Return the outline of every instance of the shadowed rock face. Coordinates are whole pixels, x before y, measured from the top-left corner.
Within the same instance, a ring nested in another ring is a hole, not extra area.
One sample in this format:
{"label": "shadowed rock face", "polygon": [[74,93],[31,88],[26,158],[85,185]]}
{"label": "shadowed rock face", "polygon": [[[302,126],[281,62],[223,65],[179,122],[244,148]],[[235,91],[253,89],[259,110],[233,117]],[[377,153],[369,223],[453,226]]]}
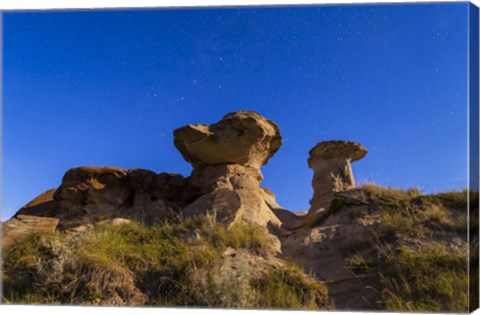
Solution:
{"label": "shadowed rock face", "polygon": [[178,213],[179,209],[193,202],[200,194],[191,189],[187,179],[178,174],[170,173],[157,173],[147,170],[135,168],[129,170],[113,167],[75,167],[66,172],[59,187],[48,191],[33,200],[17,212],[16,216],[22,214],[61,218],[60,227],[65,228],[96,221],[120,217],[134,218],[148,225]]}
{"label": "shadowed rock face", "polygon": [[58,201],[54,200],[53,197],[57,189],[53,188],[41,194],[28,203],[19,210],[16,214],[16,216],[21,215],[27,215],[43,217],[54,217],[58,213],[59,209],[59,205]]}
{"label": "shadowed rock face", "polygon": [[54,195],[55,199],[64,203],[70,203],[73,205],[98,204],[107,203],[115,205],[123,205],[129,196],[129,191],[126,184],[127,180],[127,171],[123,169],[114,167],[78,167],[73,168],[66,172],[62,180],[62,184],[57,190]]}
{"label": "shadowed rock face", "polygon": [[60,211],[55,216],[61,218],[63,223],[68,226],[74,222],[74,224],[85,223],[91,221],[97,221],[110,218],[119,212],[125,206],[130,195],[130,190],[127,184],[127,171],[123,169],[114,167],[76,167],[67,171],[63,177],[61,185],[57,189],[54,195],[54,199],[59,202],[59,207]]}

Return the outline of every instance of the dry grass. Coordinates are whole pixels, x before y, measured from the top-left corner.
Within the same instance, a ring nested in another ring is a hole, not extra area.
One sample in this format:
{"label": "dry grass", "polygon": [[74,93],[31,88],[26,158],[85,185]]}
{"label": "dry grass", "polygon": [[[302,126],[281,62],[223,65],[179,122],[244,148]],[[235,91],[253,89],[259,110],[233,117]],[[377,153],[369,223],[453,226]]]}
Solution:
{"label": "dry grass", "polygon": [[382,299],[381,307],[393,311],[427,312],[440,312],[444,311],[463,312],[467,311],[468,295],[467,258],[465,254],[451,254],[442,243],[413,251],[406,247],[401,247],[395,254],[383,257],[384,269],[392,269],[381,275],[380,281],[382,285],[381,293]]}
{"label": "dry grass", "polygon": [[417,187],[412,187],[406,190],[389,187],[382,186],[371,182],[367,182],[360,185],[361,188],[366,190],[370,192],[374,197],[378,198],[387,196],[391,198],[401,199],[418,197],[422,195],[421,189]]}
{"label": "dry grass", "polygon": [[[250,308],[269,307],[309,309],[324,309],[328,307],[325,288],[288,263],[281,267],[267,263],[273,254],[270,238],[263,228],[252,224],[240,223],[227,230],[223,227],[212,223],[212,218],[205,217],[197,219],[169,222],[149,227],[134,223],[119,226],[103,225],[92,226],[85,232],[71,235],[65,233],[37,234],[8,248],[4,254],[4,282],[3,302],[11,303],[110,305],[159,305],[182,306],[235,307]],[[223,254],[227,248],[243,251],[252,257],[258,257],[258,265],[253,267],[264,271],[255,274],[248,264],[236,269],[224,268]],[[185,240],[182,236],[193,228],[200,231],[200,239]],[[286,299],[279,299],[273,295],[275,291]]]}
{"label": "dry grass", "polygon": [[[368,284],[378,292],[377,308],[388,311],[431,312],[466,312],[468,308],[468,284],[466,239],[467,223],[467,199],[468,191],[449,192],[431,195],[421,195],[418,189],[403,190],[377,186],[372,184],[367,184],[361,187],[370,192],[376,211],[380,218],[379,223],[369,229],[371,235],[362,242],[358,239],[355,245],[345,249],[350,253],[347,265],[356,274],[369,274],[373,275]],[[478,194],[472,194],[473,198],[478,198]]]}

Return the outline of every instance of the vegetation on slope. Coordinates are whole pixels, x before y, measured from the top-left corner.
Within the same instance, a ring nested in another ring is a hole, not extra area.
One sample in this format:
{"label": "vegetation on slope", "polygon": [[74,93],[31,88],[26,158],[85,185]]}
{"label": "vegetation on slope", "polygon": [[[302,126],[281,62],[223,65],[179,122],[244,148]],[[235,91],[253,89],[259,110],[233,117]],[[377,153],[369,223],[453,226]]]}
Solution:
{"label": "vegetation on slope", "polygon": [[[135,223],[120,225],[100,224],[89,226],[82,232],[58,232],[50,234],[36,234],[7,248],[4,252],[3,271],[4,290],[2,300],[7,303],[181,306],[303,309],[329,309],[326,287],[303,273],[303,267],[276,259],[267,233],[257,226],[249,224],[237,224],[228,230],[214,223],[213,217],[167,222],[149,227]],[[467,211],[468,191],[442,193],[433,195],[422,195],[418,189],[400,190],[365,184],[361,189],[367,194],[368,200],[352,204],[348,198],[339,197],[332,202],[331,208],[322,220],[341,213],[353,225],[347,241],[338,242],[347,257],[346,266],[376,293],[371,305],[380,310],[399,311],[467,312],[469,303],[468,280]],[[478,193],[471,193],[470,197],[471,211],[478,207]],[[470,228],[478,231],[478,221],[470,219]],[[371,222],[365,225],[358,222]]]}
{"label": "vegetation on slope", "polygon": [[[211,218],[205,217],[194,220],[185,220],[181,222],[167,222],[149,227],[135,223],[113,226],[109,224],[90,226],[83,232],[58,232],[50,234],[36,234],[5,249],[3,260],[4,302],[9,303],[111,305],[203,306],[213,307],[316,309],[328,309],[327,293],[325,287],[304,274],[300,266],[274,260],[269,237],[261,227],[250,224],[237,224],[228,230],[214,223]],[[194,237],[185,237],[193,233]]]}
{"label": "vegetation on slope", "polygon": [[[393,311],[445,311],[464,312],[468,310],[468,290],[467,209],[468,191],[452,192],[423,196],[418,189],[401,190],[381,187],[369,184],[361,187],[369,192],[372,206],[378,223],[371,227],[370,232],[352,242],[344,249],[348,257],[347,266],[357,275],[367,276],[366,284],[374,289],[377,297],[375,308]],[[471,193],[470,198],[472,209],[478,209],[478,193]],[[478,224],[471,228],[478,229]]]}

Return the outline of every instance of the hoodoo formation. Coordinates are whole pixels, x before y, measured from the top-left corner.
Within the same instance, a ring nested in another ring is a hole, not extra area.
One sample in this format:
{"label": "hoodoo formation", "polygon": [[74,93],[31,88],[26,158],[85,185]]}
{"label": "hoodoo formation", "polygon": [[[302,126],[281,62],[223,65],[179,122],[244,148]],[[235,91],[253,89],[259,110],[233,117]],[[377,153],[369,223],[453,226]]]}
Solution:
{"label": "hoodoo formation", "polygon": [[314,191],[314,195],[310,202],[311,206],[305,219],[301,225],[306,225],[310,224],[316,220],[319,214],[328,208],[336,193],[356,187],[353,174],[351,167],[351,163],[361,159],[369,152],[360,144],[355,142],[334,140],[335,141],[326,141],[319,143],[313,148],[309,152],[308,166],[313,169],[314,173],[312,181],[312,186]]}
{"label": "hoodoo formation", "polygon": [[255,112],[249,111],[237,111],[226,115],[217,123],[210,125],[201,124],[185,126],[174,131],[174,143],[177,148],[185,159],[195,167],[199,167],[207,165],[236,164],[257,169],[266,164],[271,157],[276,153],[282,144],[282,140],[278,126],[272,121]]}
{"label": "hoodoo formation", "polygon": [[[358,143],[343,141],[328,141],[317,144],[310,152],[308,164],[314,171],[312,183],[314,194],[308,214],[304,217],[287,211],[277,204],[273,193],[260,185],[263,178],[261,169],[283,144],[279,128],[274,122],[253,111],[238,111],[227,114],[218,123],[188,125],[174,130],[174,144],[186,161],[193,165],[193,170],[189,177],[171,173],[156,173],[149,170],[134,168],[127,170],[114,167],[75,167],[66,172],[59,187],[48,191],[33,200],[17,212],[15,216],[26,215],[56,218],[60,229],[67,229],[93,222],[118,218],[135,219],[148,225],[178,215],[185,217],[209,214],[214,214],[218,222],[228,227],[239,221],[253,222],[266,228],[274,235],[291,227],[308,225],[330,204],[335,192],[355,187],[350,163],[364,157],[368,151]],[[279,242],[276,247],[280,250]]]}
{"label": "hoodoo formation", "polygon": [[[225,115],[218,123],[210,125],[201,124],[185,126],[174,131],[174,144],[188,162],[192,164],[193,169],[188,183],[203,193],[199,198],[182,210],[184,216],[200,215],[214,212],[218,222],[229,226],[240,220],[255,223],[270,229],[277,229],[283,224],[272,211],[277,203],[269,203],[267,193],[260,185],[263,178],[260,167],[268,162],[280,147],[283,142],[277,125],[255,112],[239,111]],[[280,251],[280,244],[277,239],[275,247]]]}
{"label": "hoodoo formation", "polygon": [[[367,155],[367,149],[358,143],[340,140],[319,142],[309,152],[308,165],[313,171],[313,194],[308,211],[294,213],[278,205],[272,192],[261,185],[263,178],[261,169],[283,145],[279,127],[272,121],[253,111],[237,111],[226,115],[216,123],[188,125],[175,130],[173,134],[174,145],[193,168],[190,176],[133,168],[128,170],[114,167],[75,167],[65,173],[58,188],[48,190],[25,205],[9,220],[1,224],[7,299],[30,285],[31,292],[70,304],[75,295],[77,303],[97,305],[161,305],[235,307],[281,307],[354,310],[382,309],[399,301],[396,295],[392,303],[382,292],[393,292],[404,282],[428,303],[444,298],[444,277],[430,278],[432,286],[425,292],[424,277],[431,277],[431,270],[439,270],[445,275],[455,275],[456,288],[467,282],[467,269],[459,270],[459,259],[467,268],[468,239],[467,226],[464,220],[468,201],[464,192],[422,196],[418,190],[405,191],[369,185],[356,188],[351,164]],[[457,290],[450,290],[451,294],[442,310],[465,311],[466,295]],[[419,253],[420,263],[412,266],[403,254]],[[418,265],[423,266],[422,277],[404,279]],[[412,310],[410,290],[402,310]],[[300,264],[300,270],[293,268],[289,261]],[[425,256],[434,247],[434,256]],[[478,193],[470,196],[478,203]]]}

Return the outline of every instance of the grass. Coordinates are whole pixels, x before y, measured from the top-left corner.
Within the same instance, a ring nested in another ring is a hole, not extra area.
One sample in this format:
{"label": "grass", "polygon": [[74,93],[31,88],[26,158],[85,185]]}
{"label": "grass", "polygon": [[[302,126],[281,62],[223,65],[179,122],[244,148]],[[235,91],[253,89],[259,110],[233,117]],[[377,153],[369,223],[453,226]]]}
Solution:
{"label": "grass", "polygon": [[[346,262],[347,267],[356,274],[371,274],[367,284],[376,290],[377,294],[376,308],[389,311],[427,312],[466,312],[468,308],[468,275],[467,268],[468,260],[466,246],[456,247],[452,245],[454,238],[466,240],[467,222],[468,190],[428,195],[422,195],[418,189],[403,190],[377,186],[373,184],[367,184],[361,187],[370,193],[372,200],[371,207],[376,209],[375,213],[379,216],[379,224],[369,227],[370,237],[358,240],[351,246],[345,249],[349,257]],[[478,193],[471,193],[470,198],[473,203],[478,202]]]}
{"label": "grass", "polygon": [[380,307],[390,311],[429,312],[440,312],[444,311],[467,312],[468,296],[467,256],[449,253],[444,245],[436,245],[415,251],[402,247],[393,255],[389,255],[383,258],[384,269],[390,271],[382,275],[380,280],[382,285],[381,293],[382,301]]}
{"label": "grass", "polygon": [[[36,234],[7,248],[3,257],[3,301],[7,303],[50,304],[185,306],[300,309],[329,309],[327,290],[324,286],[305,274],[300,266],[287,262],[279,265],[272,263],[275,253],[269,236],[264,229],[253,224],[239,223],[228,229],[216,224],[211,217],[206,216],[147,227],[136,223],[114,226],[108,224],[91,226],[84,233],[72,234],[64,233]],[[467,252],[465,246],[454,242],[454,238],[465,241],[467,229],[467,208],[469,195],[472,208],[478,201],[478,193],[463,191],[424,195],[416,188],[404,190],[367,184],[361,187],[369,193],[371,200],[365,213],[357,215],[374,215],[378,217],[374,224],[362,228],[356,226],[349,242],[343,243],[346,256],[346,266],[356,275],[367,275],[365,284],[377,291],[376,307],[381,310],[396,311],[467,312],[468,295]],[[325,215],[331,215],[345,209],[345,201],[337,197]],[[199,231],[200,237],[188,240],[183,236],[190,231]],[[470,222],[472,230],[478,229],[478,217]],[[224,254],[227,250],[236,254],[227,258]],[[478,256],[470,258],[478,262]]]}
{"label": "grass", "polygon": [[374,198],[388,197],[389,198],[399,199],[414,198],[422,195],[421,190],[417,187],[413,187],[406,190],[389,187],[380,186],[374,183],[363,183],[360,187],[370,192]]}
{"label": "grass", "polygon": [[[118,226],[104,224],[89,227],[86,232],[74,234],[58,232],[50,234],[35,234],[24,240],[14,244],[4,251],[3,279],[4,283],[3,302],[10,303],[109,305],[149,305],[231,307],[253,308],[326,309],[328,305],[326,289],[292,264],[273,265],[269,262],[274,254],[269,235],[260,227],[253,224],[239,223],[227,230],[222,225],[214,224],[209,216],[177,222],[167,222],[149,227],[134,222]],[[223,254],[227,248],[243,252],[243,256],[238,255],[231,259],[242,267],[238,268],[227,268]],[[182,235],[193,229],[200,230],[200,239],[186,240]],[[253,267],[248,261],[255,258],[257,262]]]}
{"label": "grass", "polygon": [[302,267],[294,265],[291,265],[281,268],[272,269],[255,282],[253,286],[264,297],[259,301],[258,306],[262,308],[303,309],[309,309],[313,310],[318,309],[318,305],[324,305],[328,304],[327,297],[327,290],[323,285],[310,278],[305,278]]}
{"label": "grass", "polygon": [[351,256],[347,258],[346,264],[348,268],[357,274],[370,273],[374,271],[375,269],[375,264],[371,261],[364,258],[363,256],[357,254],[355,255],[351,255]]}
{"label": "grass", "polygon": [[[422,195],[418,188],[413,188],[405,190],[383,187],[372,184],[366,184],[361,187],[368,191],[380,208],[381,221],[384,234],[398,233],[415,237],[427,232],[425,228],[434,226],[445,231],[460,232],[465,233],[468,229],[467,221],[468,219],[467,212],[469,191],[467,190],[427,195]],[[478,193],[473,192],[470,194],[472,205],[478,204]]]}

